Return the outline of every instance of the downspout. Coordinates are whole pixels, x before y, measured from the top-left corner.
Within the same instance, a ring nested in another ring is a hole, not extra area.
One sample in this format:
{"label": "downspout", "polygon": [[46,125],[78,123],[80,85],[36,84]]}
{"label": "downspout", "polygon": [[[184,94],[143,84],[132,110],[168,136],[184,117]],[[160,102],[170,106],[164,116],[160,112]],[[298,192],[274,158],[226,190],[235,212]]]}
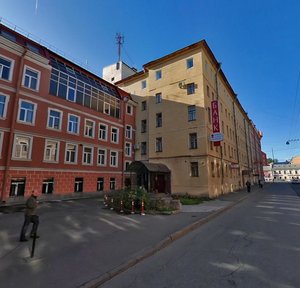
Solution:
{"label": "downspout", "polygon": [[[223,147],[221,142],[220,145],[220,150],[221,166],[221,193],[223,194],[224,175],[223,158]],[[218,81],[218,75],[221,69],[221,63],[218,63],[218,69],[216,73],[216,76],[215,80],[216,84],[216,96],[219,106],[219,98]],[[219,123],[220,121],[220,113],[219,115]]]}
{"label": "downspout", "polygon": [[16,89],[15,98],[14,98],[12,115],[10,121],[11,121],[10,126],[10,131],[8,143],[8,146],[6,154],[6,159],[4,175],[2,191],[1,196],[1,202],[5,202],[5,193],[7,189],[8,185],[7,181],[9,177],[9,173],[12,154],[12,150],[14,137],[14,133],[16,122],[16,117],[18,109],[18,105],[20,93],[21,84],[23,71],[24,61],[24,59],[27,53],[28,49],[24,46],[24,51],[21,57]]}

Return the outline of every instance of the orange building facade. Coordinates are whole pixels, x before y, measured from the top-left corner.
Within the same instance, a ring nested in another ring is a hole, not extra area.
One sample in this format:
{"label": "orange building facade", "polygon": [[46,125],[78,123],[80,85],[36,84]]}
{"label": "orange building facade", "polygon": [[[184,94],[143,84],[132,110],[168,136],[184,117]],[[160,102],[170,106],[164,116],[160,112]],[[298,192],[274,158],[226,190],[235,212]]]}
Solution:
{"label": "orange building facade", "polygon": [[129,94],[68,60],[3,25],[0,26],[0,189],[2,202],[12,201],[26,197],[36,188],[45,199],[59,196],[78,195],[120,189],[131,180],[125,171],[127,165],[131,163],[134,158],[133,148],[135,135],[135,105]]}

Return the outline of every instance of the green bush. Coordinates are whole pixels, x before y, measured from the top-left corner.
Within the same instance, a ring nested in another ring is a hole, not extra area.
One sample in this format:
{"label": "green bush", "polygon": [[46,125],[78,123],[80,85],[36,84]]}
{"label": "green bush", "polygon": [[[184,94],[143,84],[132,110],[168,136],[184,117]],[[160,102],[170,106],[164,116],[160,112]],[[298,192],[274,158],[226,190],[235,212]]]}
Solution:
{"label": "green bush", "polygon": [[135,202],[135,210],[141,210],[142,202],[143,199],[144,201],[144,210],[149,209],[150,203],[149,196],[146,190],[142,187],[139,187],[135,189],[125,189],[118,191],[110,192],[108,196],[108,206],[112,208],[112,204],[111,200],[113,197],[113,207],[116,211],[121,209],[121,201],[122,199],[123,203],[124,210],[131,211],[132,205],[132,200],[136,201]]}

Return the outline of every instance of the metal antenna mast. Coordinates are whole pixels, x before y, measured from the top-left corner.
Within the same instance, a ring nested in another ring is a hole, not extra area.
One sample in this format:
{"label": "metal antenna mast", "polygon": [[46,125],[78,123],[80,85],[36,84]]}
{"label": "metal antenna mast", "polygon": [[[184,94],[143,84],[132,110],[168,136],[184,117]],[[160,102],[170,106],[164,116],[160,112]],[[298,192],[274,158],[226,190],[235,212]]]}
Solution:
{"label": "metal antenna mast", "polygon": [[118,47],[118,63],[121,59],[121,47],[124,42],[124,36],[121,35],[121,33],[117,33],[116,35],[116,39]]}

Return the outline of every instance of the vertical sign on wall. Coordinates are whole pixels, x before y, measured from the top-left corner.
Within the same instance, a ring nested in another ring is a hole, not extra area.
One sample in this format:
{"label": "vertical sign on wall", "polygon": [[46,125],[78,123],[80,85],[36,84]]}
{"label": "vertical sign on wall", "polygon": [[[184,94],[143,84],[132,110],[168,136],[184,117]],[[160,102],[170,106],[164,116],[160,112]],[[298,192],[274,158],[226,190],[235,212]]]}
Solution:
{"label": "vertical sign on wall", "polygon": [[[219,114],[218,107],[218,102],[219,101],[215,100],[211,102],[212,119],[212,123],[213,133],[220,132]],[[218,142],[214,142],[214,146],[220,146],[221,144],[221,142],[219,140]]]}

